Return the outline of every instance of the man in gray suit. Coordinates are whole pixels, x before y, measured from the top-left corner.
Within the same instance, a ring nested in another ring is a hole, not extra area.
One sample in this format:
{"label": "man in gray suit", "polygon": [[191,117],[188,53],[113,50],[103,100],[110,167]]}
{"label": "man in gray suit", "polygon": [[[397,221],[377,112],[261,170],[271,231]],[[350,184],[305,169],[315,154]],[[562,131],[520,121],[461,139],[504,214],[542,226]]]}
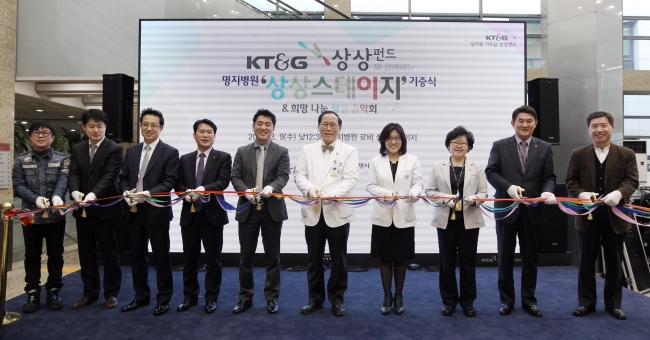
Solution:
{"label": "man in gray suit", "polygon": [[[496,189],[495,198],[546,197],[545,204],[556,204],[554,192],[556,177],[553,171],[553,160],[551,144],[532,137],[533,132],[537,124],[537,114],[531,106],[521,106],[513,111],[511,124],[516,135],[494,142],[485,171],[488,182]],[[498,248],[498,284],[501,302],[500,315],[509,315],[514,308],[515,294],[513,274],[514,256],[517,238],[519,237],[520,252],[522,261],[521,296],[522,308],[535,317],[541,317],[542,313],[538,307],[535,295],[537,276],[537,252],[540,226],[545,220],[545,206],[541,204],[536,206],[528,205],[520,205],[512,214],[504,213],[495,213]],[[512,203],[508,201],[496,201],[495,208],[505,208]]]}
{"label": "man in gray suit", "polygon": [[276,144],[271,141],[276,122],[276,115],[265,109],[261,109],[254,115],[252,128],[255,135],[255,141],[238,149],[233,164],[231,181],[235,190],[250,193],[240,197],[238,206],[250,201],[250,207],[236,214],[236,219],[239,223],[240,257],[240,269],[239,276],[240,284],[239,301],[233,310],[234,315],[242,313],[252,306],[252,300],[254,292],[253,262],[260,230],[266,258],[266,277],[264,292],[267,302],[267,313],[276,314],[279,308],[278,301],[280,289],[280,239],[283,220],[288,219],[284,200],[271,197],[271,193],[281,193],[289,178],[290,164],[288,149]]}

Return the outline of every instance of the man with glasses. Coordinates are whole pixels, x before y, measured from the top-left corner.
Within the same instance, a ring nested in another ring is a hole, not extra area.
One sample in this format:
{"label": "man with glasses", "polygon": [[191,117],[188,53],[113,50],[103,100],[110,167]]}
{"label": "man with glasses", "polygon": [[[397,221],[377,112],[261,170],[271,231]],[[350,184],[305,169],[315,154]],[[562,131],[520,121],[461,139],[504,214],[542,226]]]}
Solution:
{"label": "man with glasses", "polygon": [[347,265],[347,243],[350,224],[355,218],[353,208],[333,203],[327,199],[339,196],[348,196],[356,184],[358,177],[358,153],[356,148],[337,141],[342,125],[342,119],[334,111],[323,111],[318,118],[318,127],[322,141],[307,145],[302,148],[299,162],[294,173],[295,182],[299,190],[306,196],[319,199],[313,206],[302,206],[302,221],[305,225],[305,234],[308,250],[308,283],[309,289],[308,302],[301,310],[301,314],[309,314],[322,307],[325,300],[325,290],[323,266],[323,259],[326,241],[328,242],[332,266],[330,277],[327,286],[328,299],[332,305],[334,316],[342,316],[346,314],[344,303],[344,294],[347,289],[348,280]]}
{"label": "man with glasses", "polygon": [[48,277],[45,286],[47,297],[46,302],[48,309],[57,310],[62,308],[63,304],[59,296],[59,292],[63,285],[62,281],[63,255],[64,248],[63,243],[66,223],[65,216],[49,207],[64,205],[63,199],[67,190],[70,161],[66,154],[53,150],[51,146],[55,135],[55,127],[48,121],[36,121],[29,126],[29,133],[32,150],[16,155],[12,172],[14,194],[22,199],[22,208],[30,210],[39,209],[34,215],[33,223],[27,226],[23,225],[23,233],[25,248],[24,263],[27,300],[23,307],[23,312],[30,313],[37,311],[40,306],[40,297],[41,259],[43,238],[46,242],[48,259],[47,263]]}
{"label": "man with glasses", "polygon": [[121,309],[125,313],[150,304],[150,288],[148,284],[148,244],[150,240],[156,270],[158,294],[156,296],[157,305],[154,310],[154,315],[158,316],[167,312],[173,289],[173,281],[169,248],[170,244],[169,232],[170,222],[173,217],[171,206],[171,196],[165,195],[156,197],[158,203],[165,207],[156,207],[144,202],[144,197],[149,197],[153,194],[170,192],[177,181],[179,170],[179,155],[178,150],[167,144],[160,141],[159,137],[164,127],[164,118],[160,111],[149,108],[142,111],[139,119],[144,142],[127,148],[119,179],[121,188],[126,201],[131,208],[129,216],[129,234],[131,249],[131,263],[134,289],[136,293],[134,300]]}
{"label": "man with glasses", "polygon": [[[556,199],[553,193],[556,179],[553,169],[553,159],[551,144],[531,136],[538,122],[536,112],[531,106],[521,106],[513,111],[511,124],[515,131],[515,135],[494,142],[485,171],[488,182],[496,189],[494,198],[507,198],[518,199],[522,197],[545,198],[544,204],[556,204]],[[516,243],[518,236],[522,263],[521,286],[521,307],[534,317],[541,317],[543,312],[538,308],[535,296],[537,277],[537,251],[539,240],[540,223],[545,222],[545,208],[543,203],[536,206],[520,204],[513,213],[495,213],[498,250],[498,286],[501,300],[500,315],[509,315],[514,308],[515,298],[515,291],[513,275],[514,258]],[[503,208],[513,203],[509,201],[496,201],[495,208]]]}

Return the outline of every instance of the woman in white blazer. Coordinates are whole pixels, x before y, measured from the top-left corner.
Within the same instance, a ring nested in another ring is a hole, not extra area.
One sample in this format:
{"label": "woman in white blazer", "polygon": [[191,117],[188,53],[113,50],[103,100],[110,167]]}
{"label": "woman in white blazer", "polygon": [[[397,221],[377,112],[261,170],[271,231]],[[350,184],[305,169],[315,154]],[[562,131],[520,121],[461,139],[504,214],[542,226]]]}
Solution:
{"label": "woman in white blazer", "polygon": [[[458,126],[448,133],[445,140],[445,145],[451,154],[449,159],[436,163],[430,177],[426,190],[426,195],[445,197],[433,200],[436,203],[445,205],[435,208],[431,225],[437,227],[440,261],[439,288],[443,303],[442,315],[449,316],[454,312],[456,305],[460,304],[466,316],[473,317],[476,313],[472,303],[476,298],[476,288],[475,267],[479,230],[485,224],[476,198],[487,198],[487,185],[486,176],[482,167],[477,163],[466,158],[466,154],[473,148],[474,142],[473,134],[463,126]],[[460,277],[460,294],[459,296],[455,272],[457,255],[459,259]]]}
{"label": "woman in white blazer", "polygon": [[[406,269],[405,261],[415,257],[414,244],[414,227],[416,223],[414,204],[418,200],[423,184],[418,157],[406,154],[407,146],[406,134],[400,124],[390,123],[384,127],[379,136],[380,154],[372,159],[369,171],[369,182],[366,188],[368,192],[375,196],[409,196],[404,199],[400,199],[391,207],[388,200],[386,205],[375,202],[371,218],[372,222],[371,256],[381,260],[380,271],[385,298],[380,312],[385,315],[389,314],[393,308],[396,314],[401,315],[404,311],[402,291],[404,284]],[[395,282],[395,291],[394,298],[391,289],[393,275]]]}

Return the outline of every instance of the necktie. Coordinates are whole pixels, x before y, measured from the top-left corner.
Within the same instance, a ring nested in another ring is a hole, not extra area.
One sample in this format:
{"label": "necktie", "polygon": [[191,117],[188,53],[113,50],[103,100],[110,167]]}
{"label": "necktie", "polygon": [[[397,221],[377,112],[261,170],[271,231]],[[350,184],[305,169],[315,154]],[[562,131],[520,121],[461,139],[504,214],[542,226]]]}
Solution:
{"label": "necktie", "polygon": [[525,171],[525,167],[527,155],[527,145],[528,145],[526,141],[522,141],[519,143],[520,147],[520,160],[522,168],[522,171]]}
{"label": "necktie", "polygon": [[138,175],[138,179],[136,187],[136,191],[139,192],[144,191],[143,186],[143,178],[147,168],[150,158],[150,152],[151,148],[148,144],[145,147],[145,154],[143,159],[141,163]]}
{"label": "necktie", "polygon": [[260,150],[259,155],[257,160],[257,164],[256,183],[257,191],[261,191],[263,188],[263,181],[264,161],[265,157],[264,152],[265,147],[262,145],[259,146]]}
{"label": "necktie", "polygon": [[96,144],[90,144],[90,161],[92,164],[92,161],[98,147]]}
{"label": "necktie", "polygon": [[334,145],[322,145],[322,151],[325,152],[328,150],[331,152],[332,152],[334,147],[332,146]]}
{"label": "necktie", "polygon": [[204,169],[204,159],[205,155],[206,154],[203,153],[199,154],[199,158],[200,157],[196,173],[196,187],[200,186],[203,179]]}

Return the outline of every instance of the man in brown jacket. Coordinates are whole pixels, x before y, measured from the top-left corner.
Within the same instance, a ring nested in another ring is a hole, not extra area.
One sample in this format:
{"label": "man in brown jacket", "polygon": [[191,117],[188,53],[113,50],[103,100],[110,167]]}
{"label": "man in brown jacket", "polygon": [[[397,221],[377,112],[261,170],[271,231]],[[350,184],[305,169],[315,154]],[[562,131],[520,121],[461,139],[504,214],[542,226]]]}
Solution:
{"label": "man in brown jacket", "polygon": [[623,256],[623,246],[626,232],[630,229],[630,224],[616,216],[612,211],[612,207],[626,203],[638,187],[638,171],[634,152],[630,149],[609,143],[614,129],[614,119],[610,113],[598,111],[587,116],[588,130],[594,144],[578,148],[572,151],[566,182],[567,188],[571,196],[578,197],[582,200],[588,202],[597,197],[608,206],[599,206],[593,213],[593,219],[589,220],[587,216],[579,216],[576,227],[579,231],[581,254],[578,285],[579,307],[574,310],[573,315],[581,317],[595,311],[597,296],[596,292],[595,263],[602,244],[607,274],[605,280],[604,295],[605,309],[614,317],[622,320],[626,319],[625,313],[620,309],[621,305],[623,276],[621,265]]}

